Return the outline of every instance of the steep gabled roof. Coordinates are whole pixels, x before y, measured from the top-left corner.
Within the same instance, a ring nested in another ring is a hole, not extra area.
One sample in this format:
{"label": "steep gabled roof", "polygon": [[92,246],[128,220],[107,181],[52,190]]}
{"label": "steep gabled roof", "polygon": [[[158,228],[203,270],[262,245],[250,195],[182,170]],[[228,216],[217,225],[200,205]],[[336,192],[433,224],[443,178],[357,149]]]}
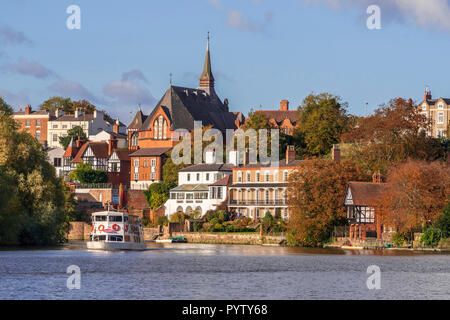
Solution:
{"label": "steep gabled roof", "polygon": [[80,149],[72,161],[74,163],[78,163],[83,162],[82,158],[88,147],[90,147],[96,158],[101,158],[105,159],[109,157],[108,154],[108,143],[104,142],[95,142],[89,141],[84,144]]}
{"label": "steep gabled roof", "polygon": [[135,116],[131,122],[128,127],[128,129],[136,129],[136,130],[140,129],[147,118],[142,112],[140,108],[139,109],[135,115]]}
{"label": "steep gabled roof", "polygon": [[353,203],[353,205],[358,206],[370,206],[374,207],[377,206],[377,202],[382,196],[387,187],[387,184],[383,183],[359,182],[349,182],[348,190],[350,190]]}
{"label": "steep gabled roof", "polygon": [[111,155],[115,152],[120,161],[130,161],[130,155],[133,151],[132,150],[124,149],[114,149],[113,153]]}
{"label": "steep gabled roof", "polygon": [[200,164],[189,166],[178,171],[181,172],[196,172],[215,171],[232,171],[232,170],[234,166],[233,164],[210,164],[202,163],[204,164]]}
{"label": "steep gabled roof", "polygon": [[174,86],[170,86],[146,120],[141,128],[143,130],[150,130],[152,126],[151,121],[160,107],[168,117],[171,124],[170,130],[182,129],[186,129],[190,131],[194,130],[194,121],[202,121],[203,126],[211,126],[224,132],[227,129],[235,129],[234,123],[235,117],[233,113],[229,112],[214,92],[208,94],[205,90]]}

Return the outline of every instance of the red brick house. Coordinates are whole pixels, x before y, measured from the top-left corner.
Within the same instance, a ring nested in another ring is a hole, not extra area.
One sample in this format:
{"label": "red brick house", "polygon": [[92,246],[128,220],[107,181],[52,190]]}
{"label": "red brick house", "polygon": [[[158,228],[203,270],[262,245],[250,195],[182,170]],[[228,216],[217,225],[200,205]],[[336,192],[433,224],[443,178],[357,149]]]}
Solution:
{"label": "red brick house", "polygon": [[130,183],[131,189],[146,190],[151,183],[163,181],[162,175],[162,171],[166,158],[165,153],[171,149],[169,148],[142,148],[130,154],[131,164],[131,179]]}
{"label": "red brick house", "polygon": [[289,110],[289,100],[281,100],[280,105],[280,110],[257,110],[257,112],[262,114],[269,119],[269,121],[274,128],[279,128],[281,132],[286,133],[284,134],[292,135],[295,127],[297,125],[298,117],[298,112],[295,110]]}
{"label": "red brick house", "polygon": [[28,132],[39,141],[42,145],[47,146],[48,142],[47,137],[48,122],[54,117],[54,112],[42,110],[33,111],[31,105],[29,105],[25,108],[25,112],[21,110],[13,113],[12,117],[19,125],[19,130],[23,130]]}

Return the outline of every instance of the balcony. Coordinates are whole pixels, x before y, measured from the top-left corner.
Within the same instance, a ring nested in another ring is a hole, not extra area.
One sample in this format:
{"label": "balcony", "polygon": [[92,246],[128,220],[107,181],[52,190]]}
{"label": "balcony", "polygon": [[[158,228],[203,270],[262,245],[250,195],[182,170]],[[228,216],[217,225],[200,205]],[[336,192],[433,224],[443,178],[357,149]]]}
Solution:
{"label": "balcony", "polygon": [[244,206],[272,206],[283,205],[287,205],[287,201],[284,199],[276,199],[274,200],[229,200],[229,205]]}

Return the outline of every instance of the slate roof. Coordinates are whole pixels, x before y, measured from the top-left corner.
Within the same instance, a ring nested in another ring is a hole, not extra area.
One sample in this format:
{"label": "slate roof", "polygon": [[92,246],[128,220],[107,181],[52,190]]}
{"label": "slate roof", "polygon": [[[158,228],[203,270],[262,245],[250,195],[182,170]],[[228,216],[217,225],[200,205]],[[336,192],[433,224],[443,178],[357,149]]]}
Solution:
{"label": "slate roof", "polygon": [[186,129],[190,131],[194,130],[194,121],[202,121],[203,126],[211,126],[222,131],[235,128],[234,121],[236,117],[234,114],[228,111],[222,102],[213,91],[209,95],[206,90],[174,86],[170,86],[161,99],[142,125],[141,130],[149,130],[152,126],[151,121],[160,106],[171,122],[170,130],[182,129]]}
{"label": "slate roof", "polygon": [[297,123],[298,119],[298,112],[293,110],[284,111],[280,110],[257,110],[256,112],[262,113],[265,116],[270,120],[270,119],[274,119],[277,123],[277,124],[281,124],[285,119],[289,119],[292,124],[294,125]]}
{"label": "slate roof", "polygon": [[180,170],[178,171],[181,172],[196,172],[215,171],[232,171],[232,170],[235,166],[232,164],[207,164],[203,163],[205,164],[199,164],[187,167]]}
{"label": "slate roof", "polygon": [[387,187],[386,183],[357,182],[356,182],[349,182],[349,188],[352,196],[353,204],[357,206],[376,206],[378,201],[382,196]]}
{"label": "slate roof", "polygon": [[134,157],[151,156],[160,156],[170,150],[172,148],[144,148],[140,149],[131,154],[130,153],[130,157]]}
{"label": "slate roof", "polygon": [[[431,106],[435,105],[440,99],[427,99],[426,102]],[[450,98],[442,98],[447,105],[450,105]]]}
{"label": "slate roof", "polygon": [[133,129],[138,130],[140,129],[147,118],[147,116],[142,113],[141,109],[139,109],[135,115],[135,116],[131,122],[128,126],[128,129]]}

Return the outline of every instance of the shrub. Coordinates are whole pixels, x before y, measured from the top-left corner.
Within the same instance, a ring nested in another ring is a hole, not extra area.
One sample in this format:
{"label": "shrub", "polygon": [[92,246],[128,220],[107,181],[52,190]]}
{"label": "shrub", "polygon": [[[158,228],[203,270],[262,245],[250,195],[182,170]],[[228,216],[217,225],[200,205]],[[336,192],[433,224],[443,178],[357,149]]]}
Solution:
{"label": "shrub", "polygon": [[428,227],[422,235],[420,239],[420,242],[430,247],[436,247],[438,244],[441,238],[441,230],[435,227]]}
{"label": "shrub", "polygon": [[163,215],[165,216],[161,216],[157,217],[156,221],[156,225],[160,225],[167,226],[169,221],[167,217],[167,216]]}
{"label": "shrub", "polygon": [[395,246],[400,247],[404,244],[406,239],[405,238],[404,234],[400,233],[396,232],[398,233],[394,233],[392,237],[392,240]]}
{"label": "shrub", "polygon": [[170,222],[175,223],[184,223],[186,218],[183,212],[176,212],[170,216]]}
{"label": "shrub", "polygon": [[449,238],[450,236],[450,202],[449,202],[446,207],[443,211],[443,214],[439,217],[434,226],[442,231],[442,238]]}

